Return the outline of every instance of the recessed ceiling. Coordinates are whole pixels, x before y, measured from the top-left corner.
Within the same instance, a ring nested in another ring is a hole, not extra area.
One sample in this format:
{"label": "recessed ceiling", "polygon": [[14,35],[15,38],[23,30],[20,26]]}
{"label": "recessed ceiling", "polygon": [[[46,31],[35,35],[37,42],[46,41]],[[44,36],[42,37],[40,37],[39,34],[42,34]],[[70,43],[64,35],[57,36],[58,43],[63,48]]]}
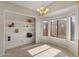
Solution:
{"label": "recessed ceiling", "polygon": [[[20,5],[24,7],[26,7],[35,11],[42,6],[42,1],[11,1],[11,3],[14,3]],[[45,1],[43,2],[45,7],[46,6],[47,6],[51,4],[53,2],[49,1]]]}

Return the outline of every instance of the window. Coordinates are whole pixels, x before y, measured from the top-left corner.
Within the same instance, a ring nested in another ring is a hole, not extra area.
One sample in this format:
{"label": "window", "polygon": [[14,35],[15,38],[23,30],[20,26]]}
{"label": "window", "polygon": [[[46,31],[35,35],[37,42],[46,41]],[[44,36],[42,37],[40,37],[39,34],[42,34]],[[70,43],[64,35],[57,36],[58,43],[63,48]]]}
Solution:
{"label": "window", "polygon": [[48,36],[48,21],[43,21],[43,36]]}
{"label": "window", "polygon": [[52,19],[51,26],[51,33],[50,31],[51,35],[51,36],[56,37],[57,37],[57,20],[53,21]]}
{"label": "window", "polygon": [[65,18],[58,20],[58,37],[61,38],[66,39],[66,29],[67,19]]}
{"label": "window", "polygon": [[51,25],[51,32],[50,32],[52,37],[56,37],[66,39],[66,27],[67,19],[65,18],[61,18],[63,19],[56,20],[52,20]]}
{"label": "window", "polygon": [[69,17],[71,24],[70,22],[71,26],[71,41],[74,41],[75,37],[75,16],[74,15]]}

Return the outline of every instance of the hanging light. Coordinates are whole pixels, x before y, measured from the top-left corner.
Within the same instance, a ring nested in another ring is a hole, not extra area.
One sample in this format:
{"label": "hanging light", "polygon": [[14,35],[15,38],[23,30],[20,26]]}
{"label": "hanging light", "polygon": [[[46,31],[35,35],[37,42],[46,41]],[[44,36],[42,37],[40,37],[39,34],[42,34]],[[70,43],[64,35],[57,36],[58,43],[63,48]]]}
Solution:
{"label": "hanging light", "polygon": [[43,0],[42,5],[39,9],[36,10],[38,11],[40,15],[43,15],[48,14],[46,13],[50,10],[48,8],[44,7],[44,2]]}

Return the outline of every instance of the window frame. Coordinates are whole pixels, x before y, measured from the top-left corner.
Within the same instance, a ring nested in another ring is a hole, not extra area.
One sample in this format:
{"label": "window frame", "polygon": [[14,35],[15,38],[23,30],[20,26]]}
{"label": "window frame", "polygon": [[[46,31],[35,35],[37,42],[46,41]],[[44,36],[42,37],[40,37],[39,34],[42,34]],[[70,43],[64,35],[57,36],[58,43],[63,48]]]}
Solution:
{"label": "window frame", "polygon": [[[71,25],[70,26],[71,27],[70,34],[71,34],[70,41],[72,41],[75,42],[75,22],[74,22],[74,38],[73,38],[73,35],[72,32],[73,32],[72,27],[73,26],[72,24],[73,24],[72,22],[73,22],[73,19],[72,19],[73,17],[72,16],[74,16],[75,17],[75,15],[71,15],[71,16],[69,16],[68,18],[72,17],[71,19],[69,19],[70,20],[70,23]],[[74,21],[76,21],[74,20]]]}
{"label": "window frame", "polygon": [[[59,25],[58,24],[59,20],[66,19],[64,18],[69,19],[66,17],[61,17],[57,18],[53,18],[55,19],[53,21],[57,21],[57,36],[52,36],[51,35],[52,28],[50,30],[50,36],[53,37],[59,38],[61,37],[57,37],[59,36],[58,31]],[[65,35],[66,38],[60,38],[62,39],[66,39],[67,38],[67,30],[65,31],[66,33],[66,37]],[[52,27],[52,24],[51,25],[50,27]],[[67,28],[67,23],[66,26]],[[50,21],[52,22],[52,20]]]}
{"label": "window frame", "polygon": [[[42,35],[44,36],[48,36],[48,35],[49,30],[48,32],[49,28],[48,30],[49,25],[48,27],[48,21],[44,20],[46,21],[42,21]],[[45,24],[47,26],[46,30],[47,32],[45,32],[44,30],[44,26]],[[44,31],[45,33],[44,35]],[[46,23],[47,23],[47,24],[46,24]]]}

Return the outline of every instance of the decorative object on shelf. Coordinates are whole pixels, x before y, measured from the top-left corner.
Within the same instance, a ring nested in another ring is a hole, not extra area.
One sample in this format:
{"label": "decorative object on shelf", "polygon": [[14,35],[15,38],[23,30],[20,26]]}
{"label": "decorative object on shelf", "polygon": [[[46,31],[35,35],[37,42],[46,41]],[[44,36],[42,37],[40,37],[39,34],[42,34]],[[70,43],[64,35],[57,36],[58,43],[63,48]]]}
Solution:
{"label": "decorative object on shelf", "polygon": [[9,25],[7,26],[9,27],[14,27],[14,22],[13,22]]}
{"label": "decorative object on shelf", "polygon": [[32,33],[27,33],[27,38],[28,38],[32,37]]}
{"label": "decorative object on shelf", "polygon": [[29,25],[25,26],[28,27],[28,26]]}
{"label": "decorative object on shelf", "polygon": [[27,22],[32,23],[32,20],[30,19],[28,19]]}
{"label": "decorative object on shelf", "polygon": [[8,41],[11,41],[11,37],[9,35],[8,37]]}
{"label": "decorative object on shelf", "polygon": [[37,10],[41,16],[45,15],[45,13],[46,15],[49,9],[44,6],[44,1],[42,1],[42,6],[38,9]]}
{"label": "decorative object on shelf", "polygon": [[18,33],[19,31],[19,29],[15,29],[15,33]]}

